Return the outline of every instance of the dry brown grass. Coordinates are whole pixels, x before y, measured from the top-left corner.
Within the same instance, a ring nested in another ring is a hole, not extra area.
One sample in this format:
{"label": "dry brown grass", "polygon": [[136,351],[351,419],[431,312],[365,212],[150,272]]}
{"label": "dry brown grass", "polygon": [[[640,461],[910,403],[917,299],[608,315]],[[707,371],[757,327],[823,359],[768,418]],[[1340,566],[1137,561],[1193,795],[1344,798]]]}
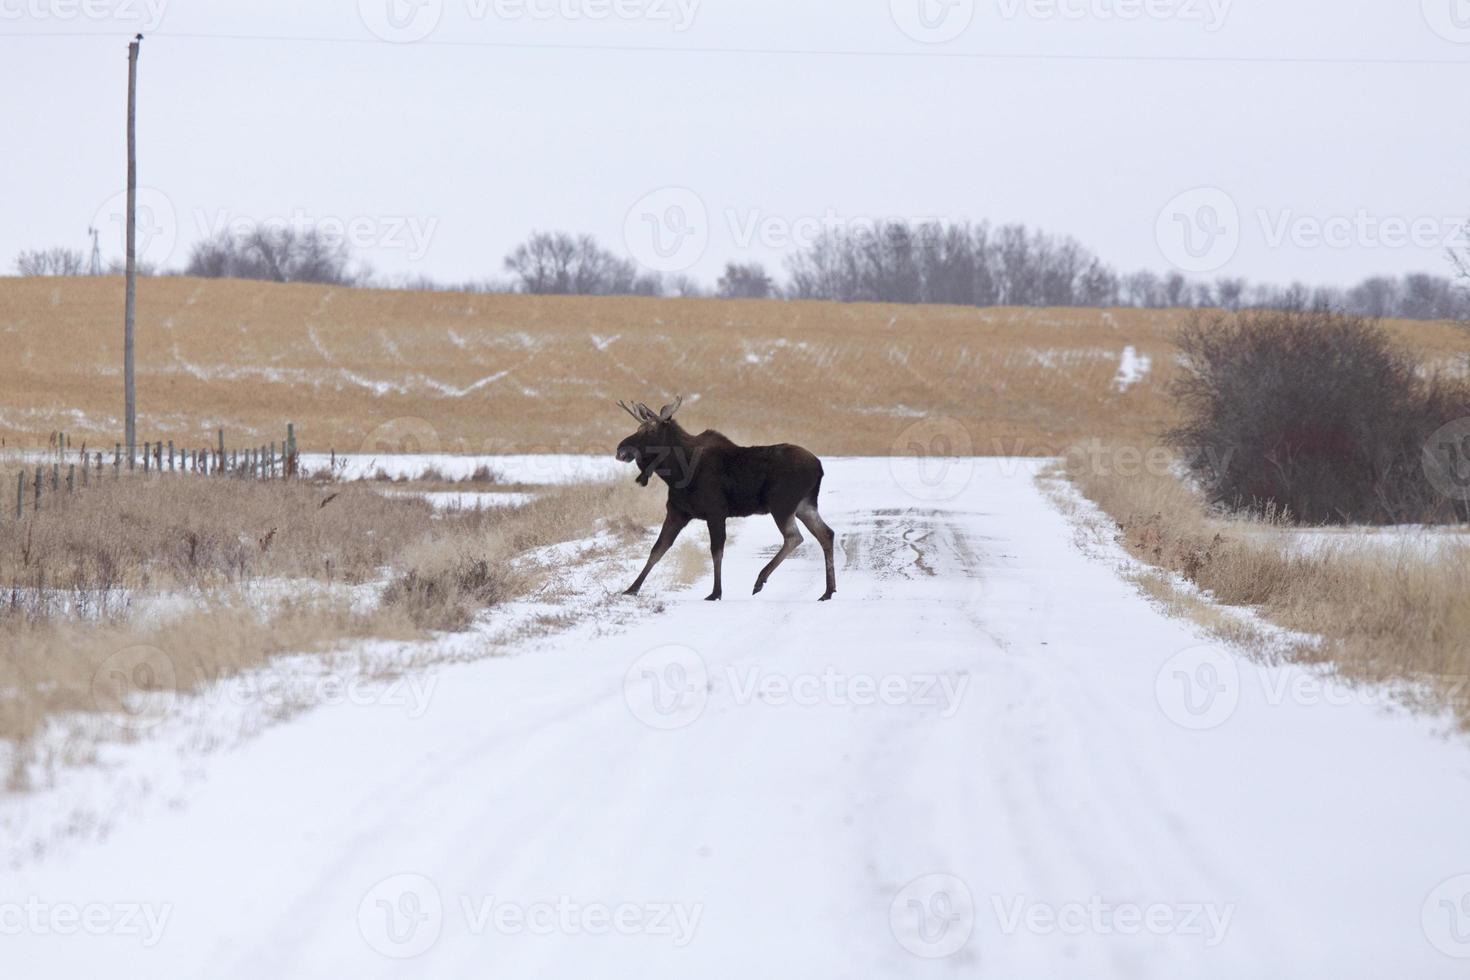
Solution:
{"label": "dry brown grass", "polygon": [[[687,393],[687,424],[719,428],[740,442],[796,441],[824,454],[880,454],[908,451],[905,429],[918,418],[951,417],[964,426],[976,454],[1049,455],[1091,434],[1137,439],[1153,436],[1176,421],[1164,387],[1175,373],[1173,338],[1183,316],[1177,311],[942,307],[902,305],[418,293],[159,277],[138,284],[138,367],[140,437],[207,446],[221,424],[231,446],[280,441],[285,421],[296,421],[303,451],[396,451],[411,447],[458,452],[605,451],[628,433],[611,399]],[[121,432],[121,279],[85,278],[0,279],[0,436],[12,446],[40,447],[55,430],[109,449]],[[1429,362],[1461,356],[1463,341],[1448,324],[1392,324],[1391,329]],[[1113,385],[1125,345],[1152,360],[1152,371],[1122,392]]]}
{"label": "dry brown grass", "polygon": [[[1334,666],[1349,681],[1407,680],[1427,686],[1435,704],[1452,707],[1470,725],[1470,535],[1458,535],[1431,549],[1412,541],[1384,544],[1346,535],[1303,548],[1299,531],[1266,518],[1228,519],[1208,513],[1201,497],[1164,466],[1115,466],[1125,447],[1113,443],[1093,452],[1069,454],[1064,471],[1076,487],[1115,522],[1120,542],[1137,558],[1182,576],[1223,604],[1253,608],[1269,622],[1292,631],[1322,637],[1323,643],[1295,645],[1291,655]],[[1228,638],[1259,646],[1260,637],[1234,619],[1169,587],[1165,578],[1143,584],[1149,593]]]}
{"label": "dry brown grass", "polygon": [[[381,496],[371,484],[244,481],[187,476],[134,476],[92,487],[22,520],[0,523],[0,577],[11,600],[0,609],[0,738],[24,743],[49,719],[69,712],[117,714],[125,694],[191,692],[287,653],[332,653],[361,638],[425,639],[428,630],[463,629],[482,609],[541,588],[559,572],[556,562],[523,560],[537,549],[590,536],[602,526],[624,545],[646,544],[647,524],[658,520],[659,500],[627,481],[558,488],[521,507],[439,513],[419,499]],[[184,607],[147,614],[95,599],[100,591],[144,597],[185,597]],[[342,585],[388,582],[382,603],[352,602]],[[13,787],[36,757],[33,745],[11,754]],[[248,593],[241,585],[258,581],[285,585],[274,591]],[[142,649],[139,665],[127,659]]]}
{"label": "dry brown grass", "polygon": [[[135,474],[115,480],[108,477],[76,493],[44,494],[42,509],[16,522],[12,511],[0,525],[0,588],[9,611],[45,614],[44,605],[28,605],[27,598],[41,593],[63,598],[130,590],[206,589],[267,577],[354,583],[370,580],[403,548],[430,535],[442,522],[421,498],[384,496],[367,485],[223,479],[184,475],[158,477]],[[474,526],[492,515],[468,511],[451,518],[455,526]]]}

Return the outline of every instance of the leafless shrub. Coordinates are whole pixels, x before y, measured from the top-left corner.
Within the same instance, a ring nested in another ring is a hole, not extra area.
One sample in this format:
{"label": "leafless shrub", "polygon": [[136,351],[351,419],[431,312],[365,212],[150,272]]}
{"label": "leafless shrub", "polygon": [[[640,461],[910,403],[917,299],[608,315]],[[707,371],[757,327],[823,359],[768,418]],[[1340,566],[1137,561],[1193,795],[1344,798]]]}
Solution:
{"label": "leafless shrub", "polygon": [[1170,434],[1171,443],[1189,449],[1187,456],[1211,502],[1233,508],[1275,508],[1306,524],[1446,522],[1470,518],[1463,505],[1438,492],[1425,475],[1422,454],[1426,439],[1445,423],[1470,414],[1470,391],[1463,382],[1419,375],[1416,364],[1371,320],[1325,312],[1256,311],[1236,316],[1218,314],[1198,317],[1181,329],[1182,372],[1171,387],[1186,420]]}

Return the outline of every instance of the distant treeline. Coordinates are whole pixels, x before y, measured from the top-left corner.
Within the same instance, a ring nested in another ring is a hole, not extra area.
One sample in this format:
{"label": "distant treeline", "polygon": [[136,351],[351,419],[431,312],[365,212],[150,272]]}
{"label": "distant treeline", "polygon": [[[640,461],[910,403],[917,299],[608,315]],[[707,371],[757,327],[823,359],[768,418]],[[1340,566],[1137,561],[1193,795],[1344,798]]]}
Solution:
{"label": "distant treeline", "polygon": [[[1372,317],[1470,320],[1470,264],[1465,256],[1452,255],[1461,277],[1416,274],[1372,277],[1349,289],[1252,283],[1235,276],[1203,281],[1178,272],[1121,274],[1072,237],[1056,236],[1018,224],[1000,226],[889,221],[853,229],[825,231],[786,262],[786,281],[778,281],[759,262],[730,263],[712,288],[688,276],[651,273],[604,247],[590,235],[536,231],[502,260],[503,278],[448,284],[425,277],[383,278],[358,265],[343,242],[313,230],[262,227],[245,233],[227,231],[193,245],[182,275],[409,289],[571,295],[702,296],[760,299],[774,298],[972,305],[1330,310]],[[20,275],[80,275],[84,267],[81,252],[57,248],[20,253],[15,264]]]}

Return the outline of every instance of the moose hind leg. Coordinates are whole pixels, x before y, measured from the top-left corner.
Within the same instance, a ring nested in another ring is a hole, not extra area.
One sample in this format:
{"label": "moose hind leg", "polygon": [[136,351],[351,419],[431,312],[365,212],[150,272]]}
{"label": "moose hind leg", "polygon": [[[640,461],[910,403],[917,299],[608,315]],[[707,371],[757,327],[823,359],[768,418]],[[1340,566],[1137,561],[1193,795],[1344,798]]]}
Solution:
{"label": "moose hind leg", "polygon": [[823,551],[825,563],[826,591],[820,598],[821,601],[829,600],[835,592],[834,533],[821,517],[815,505],[805,501],[796,511],[796,515],[817,540]]}
{"label": "moose hind leg", "polygon": [[752,594],[759,593],[772,573],[803,540],[791,513],[783,515],[773,515],[784,539],[781,547],[773,558],[759,573]]}

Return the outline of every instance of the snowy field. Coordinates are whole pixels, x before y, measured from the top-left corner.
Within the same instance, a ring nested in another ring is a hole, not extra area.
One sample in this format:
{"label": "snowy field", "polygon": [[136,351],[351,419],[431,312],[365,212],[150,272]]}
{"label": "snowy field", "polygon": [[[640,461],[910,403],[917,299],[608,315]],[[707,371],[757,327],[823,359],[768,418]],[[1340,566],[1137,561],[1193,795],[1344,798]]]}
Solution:
{"label": "snowy field", "polygon": [[[822,604],[820,553],[808,542],[755,598],[748,586],[780,540],[767,518],[735,522],[725,561],[726,601],[703,603],[707,578],[678,589],[666,564],[637,600],[617,597],[639,562],[635,555],[581,569],[567,585],[593,615],[475,659],[476,634],[455,638],[469,662],[433,668],[401,703],[368,696],[317,706],[190,761],[196,777],[179,783],[180,754],[166,725],[118,751],[115,766],[154,767],[167,798],[110,828],[2,873],[0,967],[11,977],[682,977],[1305,978],[1464,977],[1470,968],[1470,749],[1445,720],[1408,715],[1385,690],[1343,687],[1312,670],[1256,667],[1154,608],[1117,574],[1123,555],[1062,514],[1036,479],[1038,460],[828,460],[821,509],[839,535],[838,596]],[[546,483],[618,471],[611,459],[492,459],[506,482]]]}

